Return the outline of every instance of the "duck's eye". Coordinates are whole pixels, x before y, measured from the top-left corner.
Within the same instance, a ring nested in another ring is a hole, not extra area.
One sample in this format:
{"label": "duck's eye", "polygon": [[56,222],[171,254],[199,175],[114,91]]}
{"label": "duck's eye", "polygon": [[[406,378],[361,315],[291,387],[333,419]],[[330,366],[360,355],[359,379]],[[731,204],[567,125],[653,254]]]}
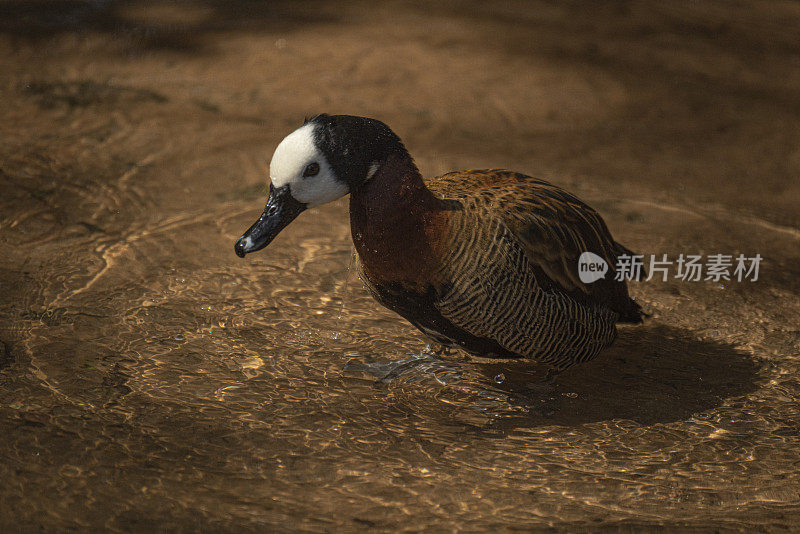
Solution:
{"label": "duck's eye", "polygon": [[320,169],[320,165],[316,162],[312,162],[312,163],[306,166],[303,172],[303,177],[308,177],[317,175]]}

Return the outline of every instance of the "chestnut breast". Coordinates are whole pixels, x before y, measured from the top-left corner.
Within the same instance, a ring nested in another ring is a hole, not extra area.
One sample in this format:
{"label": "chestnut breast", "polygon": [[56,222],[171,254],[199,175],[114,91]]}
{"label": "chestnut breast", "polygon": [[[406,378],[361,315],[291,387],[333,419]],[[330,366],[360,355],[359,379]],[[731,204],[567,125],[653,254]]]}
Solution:
{"label": "chestnut breast", "polygon": [[397,284],[423,293],[426,288],[437,283],[437,275],[448,246],[451,207],[436,197],[426,188],[417,170],[399,157],[392,157],[377,171],[372,178],[351,194],[350,215],[352,237],[365,275],[374,283],[385,285]]}

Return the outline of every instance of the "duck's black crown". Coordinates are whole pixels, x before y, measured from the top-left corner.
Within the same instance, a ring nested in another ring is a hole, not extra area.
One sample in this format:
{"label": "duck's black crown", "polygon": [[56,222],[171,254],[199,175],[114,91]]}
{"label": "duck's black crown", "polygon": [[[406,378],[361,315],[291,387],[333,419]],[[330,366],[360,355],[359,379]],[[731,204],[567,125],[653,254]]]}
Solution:
{"label": "duck's black crown", "polygon": [[352,192],[364,181],[371,165],[383,163],[391,154],[401,154],[409,158],[408,153],[399,137],[384,123],[376,119],[347,115],[334,115],[320,114],[305,121],[314,125],[314,143],[324,154],[338,178],[346,182]]}

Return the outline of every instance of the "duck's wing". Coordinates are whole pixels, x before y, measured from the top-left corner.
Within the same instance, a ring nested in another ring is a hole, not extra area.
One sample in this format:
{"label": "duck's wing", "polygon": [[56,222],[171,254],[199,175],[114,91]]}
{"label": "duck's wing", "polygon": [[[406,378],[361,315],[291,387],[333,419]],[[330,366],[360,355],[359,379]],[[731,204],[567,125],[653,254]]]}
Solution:
{"label": "duck's wing", "polygon": [[[593,209],[573,195],[554,185],[522,174],[502,170],[458,171],[427,180],[426,185],[440,198],[459,201],[466,212],[475,212],[475,221],[500,219],[507,230],[521,246],[538,283],[543,289],[563,292],[579,302],[604,306],[616,312],[623,322],[641,322],[641,308],[629,297],[626,282],[615,280],[618,256],[633,253],[614,241],[601,216]],[[585,252],[591,252],[601,257],[609,266],[604,278],[588,284],[580,281],[578,259]]]}

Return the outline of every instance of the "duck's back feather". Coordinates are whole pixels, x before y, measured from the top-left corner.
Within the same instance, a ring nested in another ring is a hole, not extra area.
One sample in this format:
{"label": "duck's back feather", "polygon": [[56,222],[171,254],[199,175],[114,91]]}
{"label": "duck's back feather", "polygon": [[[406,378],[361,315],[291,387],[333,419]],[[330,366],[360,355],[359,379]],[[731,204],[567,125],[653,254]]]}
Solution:
{"label": "duck's back feather", "polygon": [[[638,304],[630,298],[625,282],[615,281],[617,258],[622,255],[634,255],[631,251],[614,241],[604,221],[595,210],[570,193],[545,181],[522,174],[499,169],[458,171],[425,180],[426,185],[438,198],[460,201],[465,212],[472,213],[481,220],[498,219],[515,240],[520,244],[541,288],[558,290],[583,303],[605,306],[616,312],[621,322],[641,322],[642,312]],[[607,262],[609,269],[604,278],[588,284],[582,282],[579,277],[578,260],[581,254],[586,251],[595,253]]]}

